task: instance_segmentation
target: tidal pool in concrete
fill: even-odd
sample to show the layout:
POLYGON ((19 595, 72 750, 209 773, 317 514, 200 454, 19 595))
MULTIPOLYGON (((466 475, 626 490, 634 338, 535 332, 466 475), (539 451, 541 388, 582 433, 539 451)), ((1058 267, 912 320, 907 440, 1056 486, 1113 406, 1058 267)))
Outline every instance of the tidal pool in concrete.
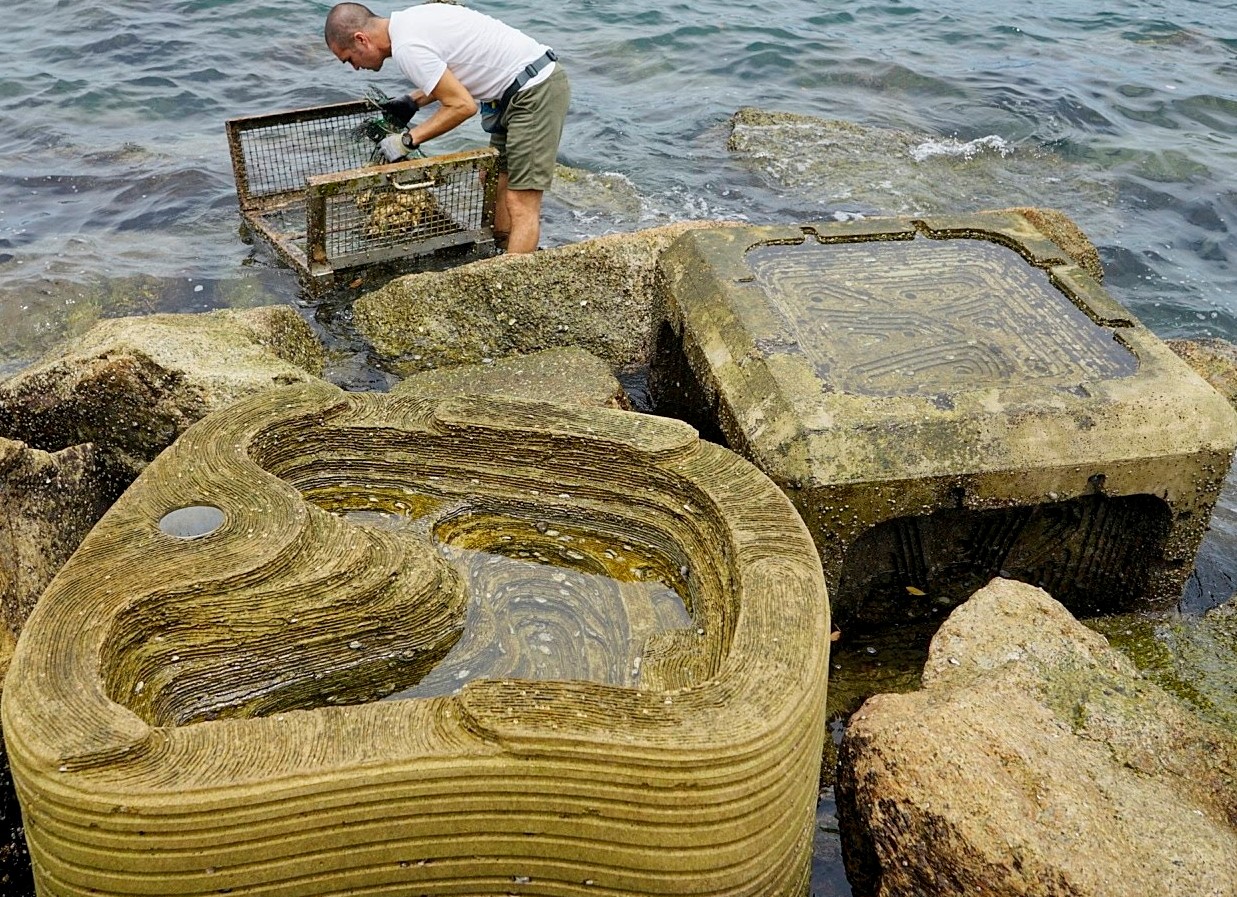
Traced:
POLYGON ((430 539, 463 579, 470 597, 462 635, 446 655, 421 679, 388 696, 389 700, 456 694, 465 683, 476 678, 520 678, 542 680, 582 680, 638 688, 644 645, 651 635, 695 626, 684 600, 671 583, 684 581, 691 572, 655 555, 649 547, 601 536, 576 523, 465 512, 439 516, 408 516, 409 502, 402 502, 403 510, 341 509, 335 511, 353 523, 404 533, 411 539, 430 539))

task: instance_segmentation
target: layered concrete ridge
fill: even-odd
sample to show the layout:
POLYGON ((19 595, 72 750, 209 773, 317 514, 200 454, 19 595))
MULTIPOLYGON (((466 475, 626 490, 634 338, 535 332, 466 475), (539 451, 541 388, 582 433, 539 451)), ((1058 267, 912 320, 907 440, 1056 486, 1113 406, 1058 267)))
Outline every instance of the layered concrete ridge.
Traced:
POLYGON ((841 624, 877 624, 937 612, 959 602, 994 575, 1005 574, 1044 587, 1078 612, 1172 602, 1182 589, 1237 440, 1237 418, 1227 403, 1102 288, 1095 250, 1067 218, 1042 210, 1013 210, 945 218, 881 219, 807 226, 700 230, 682 235, 660 260, 672 337, 683 350, 686 388, 704 397, 728 444, 755 462, 791 495, 821 548, 835 617, 841 624))
POLYGON ((785 495, 753 466, 676 421, 618 411, 506 399, 349 394, 321 383, 274 390, 202 419, 154 462, 101 520, 50 586, 21 635, 3 695, 4 732, 41 895, 638 894, 793 895, 806 890, 823 737, 829 624, 825 590, 813 541, 785 495), (608 619, 581 582, 602 572, 608 619), (548 584, 501 565, 540 559, 548 584))

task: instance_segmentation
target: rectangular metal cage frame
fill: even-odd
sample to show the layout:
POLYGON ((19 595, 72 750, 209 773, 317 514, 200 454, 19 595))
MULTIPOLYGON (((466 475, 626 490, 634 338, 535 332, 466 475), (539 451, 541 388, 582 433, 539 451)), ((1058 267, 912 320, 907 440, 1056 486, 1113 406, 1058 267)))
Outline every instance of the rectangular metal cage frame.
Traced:
POLYGON ((384 164, 372 164, 373 143, 362 135, 366 124, 377 114, 364 100, 227 120, 226 127, 241 215, 250 233, 299 274, 307 289, 330 286, 339 272, 372 264, 432 253, 448 247, 492 242, 497 184, 497 151, 487 148, 384 164))

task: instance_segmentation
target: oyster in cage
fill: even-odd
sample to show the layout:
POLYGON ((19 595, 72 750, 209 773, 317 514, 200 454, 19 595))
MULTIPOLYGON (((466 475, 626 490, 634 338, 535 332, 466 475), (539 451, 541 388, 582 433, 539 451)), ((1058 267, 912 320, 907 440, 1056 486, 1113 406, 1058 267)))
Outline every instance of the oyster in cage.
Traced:
POLYGON ((367 222, 364 227, 364 232, 370 239, 396 235, 427 226, 436 218, 441 216, 436 198, 427 188, 402 191, 366 190, 357 195, 356 207, 366 216, 367 222))

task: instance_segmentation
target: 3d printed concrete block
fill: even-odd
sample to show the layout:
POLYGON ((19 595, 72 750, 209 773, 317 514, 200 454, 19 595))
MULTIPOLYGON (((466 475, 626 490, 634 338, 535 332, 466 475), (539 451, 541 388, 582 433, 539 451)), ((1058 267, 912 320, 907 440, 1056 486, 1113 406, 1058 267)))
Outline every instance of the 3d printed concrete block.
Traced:
POLYGON ((1179 597, 1237 441, 1237 418, 1228 404, 1101 288, 1093 247, 1064 217, 1033 210, 917 220, 885 219, 809 226, 698 230, 683 235, 660 259, 670 327, 663 341, 681 349, 683 389, 704 399, 729 445, 754 462, 791 495, 821 550, 835 618, 843 628, 939 614, 998 574, 1039 584, 1078 613, 1170 603, 1179 597), (1074 250, 1069 256, 1033 220, 1074 250))
POLYGON ((751 465, 675 421, 621 412, 505 399, 346 394, 324 384, 276 390, 202 420, 155 461, 98 524, 48 589, 22 634, 3 693, 4 731, 40 895, 629 895, 633 894, 798 895, 806 889, 824 726, 829 621, 823 579, 811 538, 785 495, 751 465))

